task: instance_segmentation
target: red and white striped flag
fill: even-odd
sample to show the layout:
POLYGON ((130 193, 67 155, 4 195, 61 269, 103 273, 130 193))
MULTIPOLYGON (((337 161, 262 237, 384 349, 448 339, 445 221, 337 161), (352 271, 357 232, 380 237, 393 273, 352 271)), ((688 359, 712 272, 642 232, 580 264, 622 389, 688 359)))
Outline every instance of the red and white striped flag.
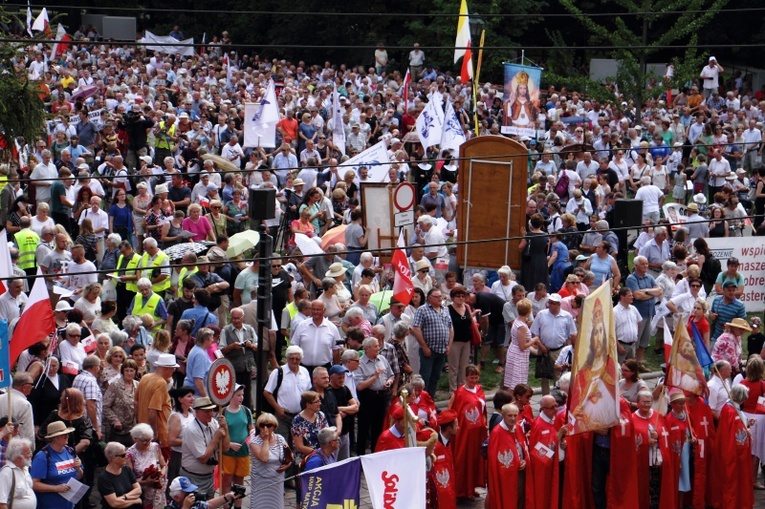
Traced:
POLYGON ((409 108, 409 88, 411 81, 411 74, 408 68, 403 82, 403 92, 404 110, 404 114, 409 108))
POLYGON ((394 253, 392 259, 392 264, 395 270, 393 290, 393 297, 404 305, 408 305, 411 300, 413 292, 413 286, 410 266, 404 250, 398 249, 394 253))
POLYGON ((62 54, 69 48, 69 43, 72 39, 67 33, 63 25, 59 23, 56 36, 56 40, 57 42, 53 45, 51 53, 51 59, 55 60, 60 52, 62 54))

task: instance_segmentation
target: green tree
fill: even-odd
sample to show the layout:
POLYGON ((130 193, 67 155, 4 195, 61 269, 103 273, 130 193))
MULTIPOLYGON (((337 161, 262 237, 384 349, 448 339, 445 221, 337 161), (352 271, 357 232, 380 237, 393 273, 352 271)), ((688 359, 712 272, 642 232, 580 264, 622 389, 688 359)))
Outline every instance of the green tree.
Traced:
MULTIPOLYGON (((46 116, 41 89, 36 82, 29 80, 26 69, 20 66, 15 66, 14 61, 19 55, 20 43, 0 43, 0 71, 3 75, 0 79, 0 131, 11 147, 12 140, 17 137, 22 137, 31 142, 43 129, 46 116)), ((0 21, 6 26, 12 23, 19 23, 25 31, 26 11, 23 15, 23 23, 19 15, 7 13, 0 5, 0 21)), ((37 43, 41 41, 43 36, 39 34, 28 43, 37 43)), ((7 39, 9 34, 2 33, 2 38, 7 39)))
POLYGON ((646 69, 650 59, 666 53, 665 47, 669 45, 685 45, 684 56, 675 58, 676 68, 673 86, 680 85, 697 76, 704 63, 705 56, 697 51, 698 35, 730 0, 615 0, 602 3, 603 7, 610 10, 623 9, 624 15, 611 18, 595 18, 588 16, 579 5, 583 2, 572 0, 560 0, 561 5, 581 23, 588 32, 590 45, 604 45, 617 47, 610 51, 612 58, 619 60, 616 82, 621 92, 627 97, 633 98, 640 105, 647 94, 659 94, 660 86, 646 93, 646 84, 652 76, 646 69), (605 20, 601 23, 595 20, 605 20))

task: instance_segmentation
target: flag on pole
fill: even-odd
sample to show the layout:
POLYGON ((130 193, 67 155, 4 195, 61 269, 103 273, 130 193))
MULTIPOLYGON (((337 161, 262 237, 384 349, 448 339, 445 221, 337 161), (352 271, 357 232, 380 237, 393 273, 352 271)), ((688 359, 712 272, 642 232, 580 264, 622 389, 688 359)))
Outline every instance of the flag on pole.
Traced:
POLYGON ((56 36, 56 41, 53 46, 51 53, 51 58, 55 60, 59 52, 60 53, 64 53, 68 49, 71 38, 67 33, 63 25, 59 23, 56 36))
POLYGON ((463 59, 461 74, 462 84, 467 83, 473 76, 473 68, 470 31, 469 26, 469 15, 466 0, 462 0, 459 15, 455 47, 454 64, 462 57, 463 59))
MULTIPOLYGON (((35 281, 29 296, 28 302, 20 316, 13 333, 10 345, 10 359, 9 364, 13 366, 22 352, 30 346, 42 340, 56 330, 56 324, 47 289, 45 278, 39 276, 35 281)), ((38 270, 38 276, 42 273, 38 270)))
POLYGON ((444 123, 440 141, 440 150, 452 149, 458 151, 461 144, 465 142, 466 138, 460 121, 453 107, 451 99, 448 97, 444 119, 444 123))
POLYGON ((426 453, 424 447, 410 447, 401 449, 390 450, 362 456, 360 458, 373 509, 384 509, 396 507, 421 508, 426 506, 426 453))
POLYGON ((395 273, 393 289, 393 297, 397 300, 405 305, 410 303, 413 292, 413 287, 411 271, 409 262, 403 250, 395 249, 392 259, 392 264, 395 269, 395 273))
POLYGON ((29 0, 28 1, 27 11, 26 18, 26 30, 30 37, 34 36, 33 35, 32 30, 33 17, 31 8, 29 0))
POLYGON ((683 321, 681 321, 676 328, 670 355, 667 365, 667 372, 666 383, 667 387, 676 387, 685 391, 700 395, 704 394, 707 389, 706 379, 693 342, 683 321))
POLYGON ((231 88, 231 66, 230 59, 228 53, 224 54, 224 62, 226 65, 226 87, 229 91, 231 88))
POLYGON ((354 509, 359 507, 360 500, 361 462, 355 457, 309 470, 300 474, 302 501, 301 507, 320 507, 330 509, 354 509))
POLYGON ((425 108, 416 120, 416 128, 421 143, 426 151, 431 146, 439 144, 441 141, 444 124, 444 112, 442 106, 441 101, 434 96, 431 96, 430 100, 425 108))
POLYGON ((663 322, 664 338, 664 355, 665 363, 669 362, 670 355, 673 344, 673 335, 665 319, 663 322))
POLYGON ((411 82, 411 74, 409 69, 407 67, 407 71, 404 78, 403 83, 403 91, 404 113, 406 113, 409 109, 409 86, 411 82))
POLYGON ((714 362, 702 337, 700 332, 697 327, 695 322, 691 321, 693 339, 697 357, 701 366, 704 367, 708 366, 714 363, 714 362))
MULTIPOLYGON (((336 82, 332 96, 332 137, 333 143, 342 154, 345 154, 346 143, 344 126, 342 109, 339 101, 340 96, 337 87, 336 82)), ((407 77, 409 74, 407 70, 407 77)))
MULTIPOLYGON (((9 355, 0 355, 0 388, 6 388, 11 386, 11 371, 9 361, 9 355)), ((9 328, 8 321, 4 318, 0 320, 0 351, 5 352, 9 352, 9 328)))
POLYGON ((581 321, 576 342, 571 374, 570 407, 569 420, 574 427, 574 434, 612 427, 620 422, 620 405, 617 343, 612 300, 611 282, 610 280, 588 295, 581 307, 581 321))
POLYGON ((46 8, 43 8, 42 10, 35 20, 32 26, 32 31, 40 31, 50 34, 48 13, 46 8))
POLYGON ((0 233, 0 279, 0 295, 4 294, 7 290, 9 284, 9 280, 4 278, 10 278, 14 277, 14 274, 11 261, 9 248, 7 240, 6 230, 4 228, 0 233))

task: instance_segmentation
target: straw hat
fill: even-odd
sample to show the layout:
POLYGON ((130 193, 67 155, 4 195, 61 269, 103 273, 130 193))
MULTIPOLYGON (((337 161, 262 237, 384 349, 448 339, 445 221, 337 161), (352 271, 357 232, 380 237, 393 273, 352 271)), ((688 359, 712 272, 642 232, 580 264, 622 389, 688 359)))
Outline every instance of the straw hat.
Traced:
POLYGON ((329 270, 325 273, 325 277, 332 277, 330 278, 338 277, 346 272, 344 267, 341 263, 337 262, 330 265, 329 270))
POLYGON ((57 421, 49 424, 47 428, 47 435, 45 435, 45 439, 51 439, 63 435, 71 434, 75 429, 71 427, 67 427, 66 423, 62 421, 57 421))
POLYGON ((686 399, 685 395, 682 390, 678 389, 674 389, 670 391, 670 403, 673 403, 680 400, 685 401, 686 399))
POLYGON ((732 321, 725 324, 726 327, 733 327, 747 332, 751 332, 751 328, 745 320, 741 318, 734 318, 732 321))

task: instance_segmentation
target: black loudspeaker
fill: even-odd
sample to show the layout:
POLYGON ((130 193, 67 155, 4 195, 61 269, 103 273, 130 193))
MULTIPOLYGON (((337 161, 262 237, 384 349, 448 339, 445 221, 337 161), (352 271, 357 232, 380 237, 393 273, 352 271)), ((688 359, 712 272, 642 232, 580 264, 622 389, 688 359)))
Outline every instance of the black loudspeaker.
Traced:
MULTIPOLYGON (((642 228, 642 215, 643 201, 631 199, 616 199, 614 209, 614 224, 610 225, 613 228, 642 228)), ((617 262, 619 267, 622 272, 622 281, 624 281, 628 273, 627 267, 628 263, 628 230, 622 230, 615 232, 619 241, 619 249, 617 257, 617 262)))
POLYGON ((273 188, 267 188, 265 189, 250 189, 249 202, 250 218, 258 221, 275 218, 275 212, 276 190, 273 188))
POLYGON ((624 227, 642 227, 642 217, 643 201, 641 200, 627 199, 615 199, 614 216, 614 224, 610 226, 615 228, 624 227))

